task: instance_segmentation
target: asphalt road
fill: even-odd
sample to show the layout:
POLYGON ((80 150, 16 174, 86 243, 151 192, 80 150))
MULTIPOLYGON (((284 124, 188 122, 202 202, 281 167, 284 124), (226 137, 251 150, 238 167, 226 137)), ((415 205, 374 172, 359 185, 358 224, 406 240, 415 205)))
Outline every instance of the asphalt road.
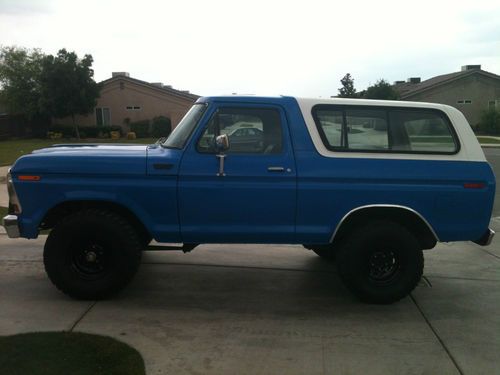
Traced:
POLYGON ((497 185, 495 198, 495 202, 492 217, 500 217, 500 190, 499 186, 500 172, 500 148, 482 148, 495 174, 497 181, 497 185))

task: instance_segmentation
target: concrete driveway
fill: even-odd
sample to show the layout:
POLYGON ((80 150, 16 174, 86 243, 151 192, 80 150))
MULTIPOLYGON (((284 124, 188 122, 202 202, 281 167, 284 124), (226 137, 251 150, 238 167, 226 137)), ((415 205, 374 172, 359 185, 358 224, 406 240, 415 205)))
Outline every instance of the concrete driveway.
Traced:
MULTIPOLYGON (((45 275, 42 261, 43 235, 37 240, 11 240, 0 234, 0 335, 47 330, 73 330, 109 335, 132 345, 143 354, 149 374, 462 374, 500 374, 500 314, 500 238, 486 249, 471 243, 441 244, 434 250, 426 253, 425 277, 411 296, 389 307, 361 304, 349 294, 340 281, 334 266, 299 246, 225 245, 204 245, 187 254, 172 252, 145 252, 140 271, 132 284, 116 299, 99 302, 85 302, 69 299, 55 289, 45 275)), ((491 221, 494 228, 500 231, 500 221, 491 221)))
MULTIPOLYGON (((458 374, 500 374, 500 250, 500 234, 490 247, 483 248, 471 243, 440 244, 436 249, 425 253, 425 277, 411 296, 393 305, 379 306, 361 304, 348 293, 340 281, 334 266, 299 246, 225 245, 201 246, 188 254, 172 252, 145 252, 140 271, 132 284, 115 299, 96 303, 72 300, 57 291, 50 283, 43 270, 42 253, 45 235, 36 240, 11 240, 0 233, 0 335, 47 330, 76 330, 113 336, 138 348, 145 359, 148 374, 458 374)), ((500 163, 500 149, 485 151, 497 174, 500 163)), ((0 207, 7 198, 5 184, 0 184, 0 207)), ((491 227, 500 233, 500 217, 492 220, 491 227)), ((498 198, 493 215, 500 215, 498 198)))

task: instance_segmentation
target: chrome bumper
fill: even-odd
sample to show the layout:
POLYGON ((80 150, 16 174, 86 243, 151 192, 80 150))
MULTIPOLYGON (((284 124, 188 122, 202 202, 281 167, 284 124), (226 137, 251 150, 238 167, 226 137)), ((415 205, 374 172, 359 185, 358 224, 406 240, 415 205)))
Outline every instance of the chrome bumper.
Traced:
POLYGON ((488 229, 483 235, 481 238, 475 241, 472 241, 482 246, 486 246, 490 245, 495 235, 495 231, 491 230, 493 229, 488 228, 488 229))
POLYGON ((3 218, 3 227, 4 225, 6 231, 9 238, 16 238, 20 237, 20 232, 18 222, 18 217, 15 215, 8 215, 3 218))

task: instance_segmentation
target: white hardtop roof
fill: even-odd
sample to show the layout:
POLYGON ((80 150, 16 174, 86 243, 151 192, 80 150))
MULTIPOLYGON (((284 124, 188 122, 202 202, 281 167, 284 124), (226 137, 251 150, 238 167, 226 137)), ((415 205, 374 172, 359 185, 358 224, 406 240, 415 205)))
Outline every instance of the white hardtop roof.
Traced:
POLYGON ((317 104, 349 105, 370 106, 378 106, 401 107, 431 108, 438 109, 443 109, 448 106, 443 104, 423 102, 404 101, 386 100, 359 99, 349 98, 316 98, 294 97, 300 105, 304 105, 308 107, 311 107, 317 104))

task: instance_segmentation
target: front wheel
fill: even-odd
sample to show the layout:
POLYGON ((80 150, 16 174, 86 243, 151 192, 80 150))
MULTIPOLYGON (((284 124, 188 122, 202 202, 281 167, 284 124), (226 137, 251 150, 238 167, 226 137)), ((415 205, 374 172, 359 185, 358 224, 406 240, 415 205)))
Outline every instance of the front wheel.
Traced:
POLYGON ((135 274, 140 264, 142 246, 139 237, 133 227, 122 217, 109 211, 94 209, 87 209, 75 213, 65 218, 49 234, 44 249, 44 264, 48 277, 56 287, 69 296, 79 299, 103 299, 116 293, 128 284, 135 274))
POLYGON ((364 302, 384 304, 395 302, 408 295, 416 286, 420 280, 423 273, 424 260, 422 251, 416 238, 404 227, 397 223, 386 221, 377 221, 366 225, 352 232, 343 239, 337 255, 337 262, 339 273, 347 287, 364 302))

